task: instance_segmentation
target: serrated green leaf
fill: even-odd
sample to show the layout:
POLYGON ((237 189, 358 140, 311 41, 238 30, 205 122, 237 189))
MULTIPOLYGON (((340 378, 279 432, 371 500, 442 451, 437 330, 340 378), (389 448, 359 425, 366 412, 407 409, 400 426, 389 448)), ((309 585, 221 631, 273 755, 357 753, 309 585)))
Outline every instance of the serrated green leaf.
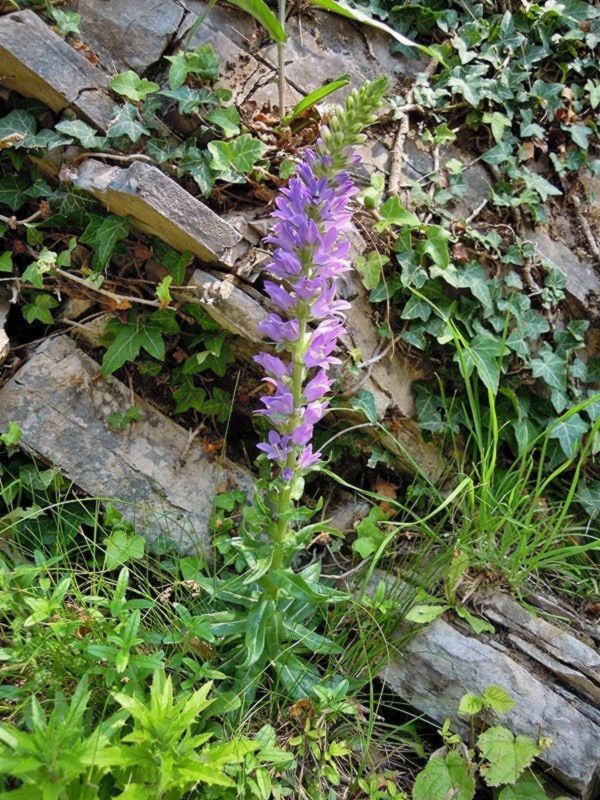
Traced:
POLYGON ((520 776, 516 783, 504 787, 499 791, 498 800, 548 800, 548 796, 538 778, 532 774, 528 773, 520 776))
POLYGON ((445 757, 437 756, 431 757, 423 771, 418 774, 415 780, 412 792, 412 800, 443 800, 450 797, 454 800, 472 800, 475 792, 475 782, 472 772, 472 766, 457 751, 451 750, 445 757))
POLYGON ((9 421, 5 432, 0 435, 0 441, 7 447, 15 447, 19 442, 22 435, 22 431, 19 425, 13 421, 9 421))
POLYGON ((480 735, 477 741, 477 747, 481 753, 482 758, 487 762, 480 770, 486 784, 492 787, 515 783, 525 768, 528 767, 541 750, 540 746, 533 740, 523 736, 516 736, 504 727, 494 726, 480 735))
POLYGON ((467 693, 460 700, 457 713, 465 715, 474 715, 479 713, 483 707, 483 699, 478 695, 471 693, 467 693))
POLYGON ((496 685, 492 685, 487 687, 482 696, 485 703, 493 710, 499 713, 505 713, 511 710, 515 705, 515 701, 504 688, 496 685))

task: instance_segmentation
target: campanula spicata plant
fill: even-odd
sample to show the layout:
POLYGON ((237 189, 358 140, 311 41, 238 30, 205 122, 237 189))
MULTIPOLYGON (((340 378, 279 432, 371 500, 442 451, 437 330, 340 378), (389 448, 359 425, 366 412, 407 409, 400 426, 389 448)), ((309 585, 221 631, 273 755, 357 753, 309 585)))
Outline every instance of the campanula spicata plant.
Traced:
POLYGON ((363 129, 373 122, 387 82, 380 78, 350 93, 344 108, 330 117, 331 128, 323 131, 314 148, 304 152, 296 173, 277 198, 272 216, 273 227, 265 243, 272 248, 272 259, 265 269, 264 288, 276 309, 260 326, 271 346, 255 358, 266 374, 262 407, 256 412, 268 422, 265 440, 259 444, 261 473, 252 504, 244 509, 239 535, 222 544, 232 573, 222 572, 220 578, 198 578, 198 582, 213 597, 239 609, 205 615, 215 635, 225 642, 230 656, 225 668, 236 675, 239 691, 250 698, 267 670, 272 668, 289 694, 303 697, 320 679, 319 671, 303 654, 336 654, 340 647, 316 631, 328 604, 348 597, 320 581, 320 564, 315 562, 300 571, 295 568, 296 556, 326 524, 309 522, 320 506, 310 509, 299 505, 307 473, 318 468, 324 456, 313 445, 314 428, 327 412, 334 381, 332 368, 340 364, 338 344, 345 331, 344 319, 350 305, 337 296, 338 279, 351 269, 349 232, 352 228, 351 200, 357 192, 348 169, 359 161, 353 149, 364 140, 363 129))

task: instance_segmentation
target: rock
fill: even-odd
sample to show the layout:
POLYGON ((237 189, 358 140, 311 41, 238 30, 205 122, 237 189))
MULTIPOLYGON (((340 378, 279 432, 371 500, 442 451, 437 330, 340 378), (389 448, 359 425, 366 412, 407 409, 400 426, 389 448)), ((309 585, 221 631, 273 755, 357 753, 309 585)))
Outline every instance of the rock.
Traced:
POLYGON ((185 7, 177 0, 154 0, 150 3, 145 0, 78 0, 77 9, 81 15, 81 37, 97 54, 102 64, 112 72, 131 69, 141 75, 152 65, 159 60, 172 41, 186 14, 185 7))
POLYGON ((353 495, 345 491, 339 491, 336 495, 332 504, 325 507, 324 516, 333 527, 345 533, 350 533, 354 531, 355 524, 368 515, 371 505, 365 500, 359 497, 353 495))
POLYGON ((595 643, 600 644, 600 619, 592 620, 583 617, 563 598, 558 598, 548 593, 539 591, 530 593, 526 597, 526 601, 530 604, 543 611, 554 618, 562 624, 567 625, 571 628, 576 630, 595 643))
POLYGON ((101 202, 110 212, 129 217, 134 225, 143 231, 158 237, 179 251, 188 250, 203 261, 230 267, 237 256, 232 250, 242 239, 239 233, 210 209, 190 194, 175 181, 151 164, 139 161, 132 163, 129 167, 109 166, 97 160, 89 159, 82 164, 73 182, 79 187, 89 192, 101 202))
POLYGON ((262 345, 265 339, 258 326, 267 316, 268 312, 260 303, 235 284, 231 275, 222 278, 202 270, 195 270, 189 282, 189 290, 182 291, 179 296, 194 302, 200 302, 213 319, 226 330, 257 345, 262 345))
MULTIPOLYGON (((538 225, 535 230, 528 231, 526 238, 534 244, 541 255, 554 263, 558 269, 562 271, 566 278, 566 285, 567 299, 571 312, 578 316, 583 316, 591 320, 600 319, 600 277, 594 266, 578 257, 574 241, 556 240, 551 237, 549 227, 542 225, 538 225)), ((568 232, 561 230, 561 235, 568 236, 568 232)))
POLYGON ((95 67, 52 30, 31 10, 16 12, 0 17, 0 72, 3 86, 27 97, 36 98, 56 112, 70 109, 104 133, 109 127, 115 102, 107 91, 108 79, 105 74, 95 67))
POLYGON ((9 340, 5 330, 5 326, 9 310, 9 304, 0 294, 0 364, 4 363, 9 351, 9 340))
POLYGON ((136 395, 132 401, 141 410, 141 419, 123 431, 115 432, 106 423, 106 416, 114 411, 125 412, 132 404, 131 390, 113 377, 102 378, 97 363, 80 350, 67 335, 48 340, 35 350, 30 359, 0 391, 0 429, 5 429, 9 421, 16 421, 22 429, 21 446, 34 456, 56 465, 65 476, 90 496, 97 498, 115 498, 119 509, 136 524, 139 532, 151 540, 162 534, 174 539, 182 551, 209 551, 208 523, 215 493, 230 482, 248 489, 251 481, 249 473, 225 459, 218 461, 208 457, 198 443, 189 444, 189 433, 136 395))
MULTIPOLYGON (((211 43, 219 60, 220 73, 219 84, 232 90, 235 105, 242 105, 251 99, 260 105, 266 100, 277 101, 276 71, 269 65, 259 61, 251 54, 237 45, 220 30, 214 30, 206 25, 201 25, 186 44, 186 47, 194 47, 204 43, 211 43)), ((294 105, 303 96, 289 85, 286 90, 286 100, 289 105, 294 105)), ((196 17, 192 14, 189 19, 190 24, 196 17)))
POLYGON ((536 739, 540 735, 552 737, 552 744, 539 755, 539 762, 554 778, 586 800, 594 798, 600 776, 600 722, 597 710, 585 700, 565 689, 561 682, 565 677, 530 663, 523 653, 514 653, 493 638, 466 635, 443 619, 439 618, 418 633, 404 648, 402 657, 390 663, 382 672, 383 681, 407 702, 439 723, 450 717, 455 730, 467 738, 469 726, 456 714, 460 699, 467 692, 481 693, 491 685, 498 685, 504 688, 517 703, 511 711, 497 718, 492 715, 485 721, 506 725, 512 732, 536 739))
POLYGON ((488 591, 477 596, 476 605, 489 620, 510 632, 514 640, 513 645, 541 663, 551 671, 564 678, 566 683, 579 689, 582 694, 600 705, 600 654, 592 645, 587 644, 567 630, 531 614, 509 596, 497 591, 488 591))

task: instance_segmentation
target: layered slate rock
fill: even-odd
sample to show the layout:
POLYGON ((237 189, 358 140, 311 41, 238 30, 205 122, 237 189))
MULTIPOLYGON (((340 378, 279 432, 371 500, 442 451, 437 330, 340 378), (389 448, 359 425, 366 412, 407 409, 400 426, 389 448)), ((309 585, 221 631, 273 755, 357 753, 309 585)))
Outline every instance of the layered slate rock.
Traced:
POLYGON ((511 711, 499 717, 489 716, 485 722, 506 725, 512 732, 536 739, 540 735, 551 737, 553 743, 539 755, 539 763, 559 782, 585 800, 594 798, 600 784, 600 712, 598 708, 598 691, 600 687, 600 657, 596 648, 571 632, 531 615, 510 598, 497 592, 489 592, 478 601, 478 608, 499 627, 494 636, 476 636, 459 629, 453 618, 435 620, 417 634, 403 649, 402 657, 389 664, 381 674, 385 683, 418 710, 440 723, 449 717, 455 730, 468 737, 468 723, 456 713, 461 697, 468 692, 481 693, 492 684, 502 686, 517 703, 511 711))
POLYGON ((95 52, 104 66, 114 72, 130 69, 142 74, 152 65, 159 60, 174 38, 186 14, 186 10, 178 0, 105 0, 78 0, 77 9, 81 15, 80 29, 82 38, 95 52))
POLYGON ((14 12, 0 17, 0 72, 4 86, 25 96, 36 98, 56 112, 71 109, 102 132, 106 132, 110 124, 114 102, 107 91, 108 77, 95 67, 52 30, 31 10, 14 12))
POLYGON ((140 161, 132 163, 129 167, 109 166, 95 159, 89 159, 82 164, 74 181, 77 186, 88 191, 112 213, 128 216, 136 227, 145 232, 157 236, 176 249, 182 251, 188 250, 204 262, 232 266, 237 256, 234 247, 241 242, 242 236, 230 225, 155 166, 140 161))
POLYGON ((0 391, 0 431, 12 420, 22 428, 21 446, 34 456, 57 466, 66 477, 92 497, 114 499, 118 508, 136 524, 138 532, 152 541, 161 534, 175 541, 183 552, 209 551, 208 525, 216 492, 230 485, 250 488, 250 474, 226 459, 216 460, 208 456, 197 442, 189 443, 189 432, 166 417, 140 397, 132 396, 129 388, 113 377, 102 377, 97 363, 76 346, 68 336, 45 341, 32 355, 30 359, 0 391), (133 402, 140 410, 142 418, 123 431, 113 431, 105 419, 112 412, 125 412, 133 402))

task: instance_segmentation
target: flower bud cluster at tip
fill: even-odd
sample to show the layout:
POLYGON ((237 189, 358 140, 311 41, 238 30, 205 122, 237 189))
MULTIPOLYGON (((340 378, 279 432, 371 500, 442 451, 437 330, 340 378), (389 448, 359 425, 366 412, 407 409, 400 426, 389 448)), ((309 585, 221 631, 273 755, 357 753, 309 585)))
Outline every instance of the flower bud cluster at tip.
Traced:
MULTIPOLYGON (((331 365, 341 363, 335 355, 339 338, 345 333, 344 320, 349 304, 337 298, 337 279, 350 268, 348 232, 352 229, 350 201, 357 191, 347 173, 342 171, 332 174, 333 160, 329 155, 309 149, 294 176, 276 200, 274 233, 264 240, 274 247, 273 260, 265 269, 275 280, 265 280, 265 290, 281 314, 272 312, 260 326, 262 332, 277 344, 277 355, 261 353, 254 359, 265 371, 273 391, 261 398, 264 408, 257 412, 266 416, 272 425, 266 442, 257 445, 267 458, 279 466, 282 479, 288 481, 319 461, 321 454, 312 451, 313 426, 324 416, 332 383, 329 373, 331 365), (280 358, 281 353, 289 353, 289 359, 280 358)), ((322 142, 317 142, 317 151, 323 147, 322 142)), ((351 154, 345 153, 346 164, 351 154)))
POLYGON ((371 81, 366 82, 358 89, 353 89, 348 96, 343 107, 337 111, 333 113, 329 121, 327 130, 323 132, 321 144, 319 148, 320 152, 328 154, 330 160, 330 170, 332 175, 348 166, 347 156, 349 149, 357 147, 365 141, 364 129, 376 121, 376 113, 382 102, 383 97, 388 85, 387 77, 383 76, 371 81))

